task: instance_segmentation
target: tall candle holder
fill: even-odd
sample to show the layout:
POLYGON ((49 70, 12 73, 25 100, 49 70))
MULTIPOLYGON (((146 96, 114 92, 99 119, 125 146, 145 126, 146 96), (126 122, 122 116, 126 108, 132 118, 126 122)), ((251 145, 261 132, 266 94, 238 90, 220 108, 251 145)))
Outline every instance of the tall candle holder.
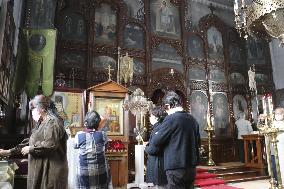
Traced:
POLYGON ((268 114, 270 115, 266 115, 265 122, 265 124, 260 127, 259 126, 260 133, 267 137, 267 147, 266 151, 267 155, 267 161, 269 165, 270 177, 270 189, 282 189, 284 188, 282 185, 281 174, 279 160, 277 142, 278 142, 277 138, 279 131, 279 129, 274 126, 273 122, 274 118, 273 114, 268 114), (271 143, 274 149, 274 153, 277 175, 278 185, 277 187, 277 183, 274 177, 275 176, 273 172, 271 157, 271 149, 270 145, 271 143))
POLYGON ((211 142, 214 132, 214 127, 213 127, 211 122, 210 115, 208 115, 207 118, 207 126, 204 130, 206 133, 207 131, 208 139, 208 158, 207 165, 210 166, 215 166, 215 162, 213 161, 212 152, 212 142, 211 142))
POLYGON ((144 92, 139 88, 138 88, 130 95, 130 99, 125 101, 123 105, 123 108, 127 110, 130 110, 132 114, 136 116, 136 126, 134 130, 134 131, 137 136, 136 138, 139 144, 143 143, 143 136, 142 136, 145 131, 145 114, 151 109, 153 105, 152 101, 148 100, 147 99, 144 95, 144 92))

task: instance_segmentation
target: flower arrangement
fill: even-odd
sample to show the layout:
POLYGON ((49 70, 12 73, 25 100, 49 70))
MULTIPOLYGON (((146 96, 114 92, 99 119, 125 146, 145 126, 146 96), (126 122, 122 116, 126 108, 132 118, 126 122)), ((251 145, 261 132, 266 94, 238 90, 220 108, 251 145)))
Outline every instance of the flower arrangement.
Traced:
POLYGON ((127 150, 127 148, 126 148, 124 143, 120 140, 111 140, 108 145, 107 152, 126 152, 127 150))

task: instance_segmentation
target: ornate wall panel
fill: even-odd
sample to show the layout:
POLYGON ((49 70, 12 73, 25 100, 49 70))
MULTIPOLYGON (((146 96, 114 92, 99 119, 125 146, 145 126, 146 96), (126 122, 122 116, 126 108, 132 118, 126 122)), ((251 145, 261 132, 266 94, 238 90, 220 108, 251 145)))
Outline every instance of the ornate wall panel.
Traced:
MULTIPOLYGON (((229 147, 221 143, 221 138, 234 138, 234 96, 242 95, 247 102, 248 112, 251 105, 246 85, 248 81, 247 70, 252 63, 257 61, 256 69, 257 75, 257 84, 260 94, 273 88, 273 83, 268 81, 272 81, 271 68, 266 44, 262 42, 247 42, 239 38, 238 34, 235 29, 228 26, 226 18, 221 19, 216 15, 225 15, 223 10, 216 9, 196 0, 191 7, 192 0, 93 0, 67 1, 63 0, 58 3, 57 8, 56 26, 60 31, 57 48, 56 75, 64 72, 66 82, 75 80, 75 87, 85 88, 108 80, 106 66, 111 65, 111 79, 116 80, 118 53, 118 47, 122 48, 119 55, 123 56, 127 52, 129 56, 134 58, 134 69, 133 84, 127 83, 126 87, 130 86, 141 87, 150 98, 156 90, 175 90, 180 92, 188 103, 186 107, 191 107, 191 99, 194 95, 203 93, 202 100, 207 100, 209 105, 209 112, 211 116, 217 115, 218 104, 223 104, 226 111, 218 122, 218 127, 214 148, 219 154, 229 147), (68 70, 78 70, 73 77, 68 70), (250 50, 254 45, 256 49, 250 50), (222 103, 216 100, 220 98, 222 103), (197 15, 192 14, 199 11, 197 15), (68 54, 71 56, 63 58, 68 54)), ((234 154, 234 149, 224 157, 224 161, 234 154)))

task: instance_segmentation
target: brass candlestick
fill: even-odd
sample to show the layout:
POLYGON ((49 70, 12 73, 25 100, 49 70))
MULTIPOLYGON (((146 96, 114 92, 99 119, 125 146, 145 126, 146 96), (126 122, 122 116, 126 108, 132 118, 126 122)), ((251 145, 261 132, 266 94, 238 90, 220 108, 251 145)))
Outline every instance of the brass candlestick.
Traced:
POLYGON ((207 165, 210 166, 215 166, 215 162, 213 161, 212 154, 212 147, 211 140, 213 136, 214 132, 214 128, 213 128, 211 123, 211 119, 209 119, 211 118, 207 119, 207 127, 203 130, 207 132, 208 138, 208 158, 207 165))
POLYGON ((273 171, 271 157, 270 140, 269 127, 266 125, 259 128, 261 135, 262 133, 265 137, 265 138, 267 145, 266 144, 267 163, 269 164, 268 169, 269 167, 270 177, 270 182, 269 180, 270 185, 270 189, 278 189, 277 187, 277 183, 274 177, 274 173, 273 171))
POLYGON ((280 169, 278 153, 277 142, 278 142, 277 138, 279 130, 279 129, 274 127, 273 122, 273 115, 269 115, 271 116, 266 116, 265 124, 261 127, 259 127, 260 132, 266 136, 267 137, 267 141, 265 142, 268 142, 267 147, 267 151, 266 149, 267 155, 267 161, 269 165, 270 177, 271 175, 270 184, 271 185, 270 189, 283 189, 281 177, 281 173, 280 169), (273 146, 275 154, 274 153, 276 167, 278 183, 278 187, 277 188, 277 183, 274 178, 274 176, 271 159, 271 154, 270 143, 273 146))
POLYGON ((274 148, 274 153, 275 151, 274 157, 275 155, 275 160, 277 175, 278 185, 278 189, 283 189, 282 182, 280 167, 279 160, 278 151, 277 142, 278 142, 277 138, 279 130, 279 129, 272 127, 270 133, 271 142, 274 148))

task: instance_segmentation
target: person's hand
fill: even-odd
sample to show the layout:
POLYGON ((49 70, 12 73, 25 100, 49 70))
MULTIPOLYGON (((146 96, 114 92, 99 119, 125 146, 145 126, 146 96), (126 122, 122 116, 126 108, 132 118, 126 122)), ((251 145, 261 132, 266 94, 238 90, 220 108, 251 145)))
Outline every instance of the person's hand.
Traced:
POLYGON ((0 156, 9 156, 10 154, 10 150, 8 150, 0 149, 0 156))
POLYGON ((21 153, 24 155, 28 154, 30 150, 30 146, 26 146, 22 148, 21 153))
POLYGON ((147 146, 148 145, 148 141, 142 143, 144 144, 142 145, 147 146))

